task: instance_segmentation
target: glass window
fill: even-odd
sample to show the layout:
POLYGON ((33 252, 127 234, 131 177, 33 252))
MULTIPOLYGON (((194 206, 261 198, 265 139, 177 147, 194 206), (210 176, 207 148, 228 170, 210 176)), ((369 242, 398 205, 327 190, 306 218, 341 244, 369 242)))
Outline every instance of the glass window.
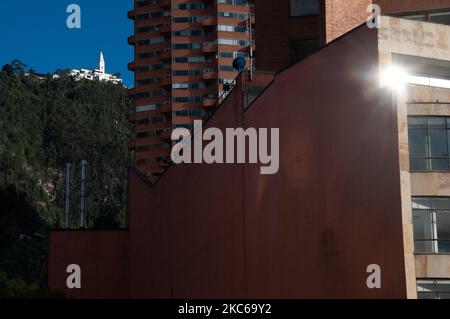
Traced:
POLYGON ((450 197, 413 197, 412 200, 414 237, 415 245, 415 252, 418 253, 435 254, 450 253, 450 197))
POLYGON ((406 14, 400 15, 400 17, 413 20, 416 20, 429 22, 441 24, 450 25, 450 11, 446 11, 434 12, 429 11, 425 12, 416 14, 406 14))
POLYGON ((290 0, 290 15, 293 16, 301 16, 314 15, 318 15, 319 13, 319 0, 290 0))
POLYGON ((442 24, 450 25, 450 12, 440 12, 438 13, 430 13, 429 18, 430 22, 442 24))
POLYGON ((450 280, 426 279, 417 279, 417 285, 418 299, 450 299, 450 280))
POLYGON ((400 16, 403 18, 413 20, 423 21, 427 21, 427 15, 425 14, 418 14, 416 15, 406 15, 400 16))
POLYGON ((409 136, 410 167, 411 171, 446 171, 450 170, 450 120, 446 117, 441 117, 413 116, 408 118, 409 136))

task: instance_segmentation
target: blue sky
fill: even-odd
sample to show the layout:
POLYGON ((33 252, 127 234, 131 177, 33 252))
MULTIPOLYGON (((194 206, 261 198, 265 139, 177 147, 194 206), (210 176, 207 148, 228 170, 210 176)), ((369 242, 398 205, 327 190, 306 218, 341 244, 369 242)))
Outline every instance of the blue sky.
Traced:
POLYGON ((120 72, 127 86, 132 86, 132 73, 127 70, 127 63, 133 61, 133 47, 127 44, 127 37, 131 35, 133 31, 132 21, 127 19, 127 11, 133 7, 133 0, 6 0, 0 0, 0 67, 16 58, 20 60, 40 73, 52 72, 60 68, 96 68, 100 51, 104 52, 106 63, 106 71, 110 73, 120 72), (67 29, 66 20, 69 15, 66 11, 67 6, 72 3, 81 6, 81 29, 67 29))

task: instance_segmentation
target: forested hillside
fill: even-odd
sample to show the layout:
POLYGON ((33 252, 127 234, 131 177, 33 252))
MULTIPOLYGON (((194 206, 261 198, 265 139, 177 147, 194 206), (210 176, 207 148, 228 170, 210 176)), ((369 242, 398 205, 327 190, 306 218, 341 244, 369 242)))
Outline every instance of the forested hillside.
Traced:
POLYGON ((49 74, 45 80, 25 75, 23 67, 19 62, 4 66, 0 74, 0 298, 15 287, 37 283, 41 270, 42 263, 46 256, 48 229, 62 227, 64 220, 64 178, 65 166, 69 161, 73 166, 72 201, 71 213, 75 218, 79 211, 80 161, 88 160, 88 175, 87 212, 89 216, 89 228, 115 228, 124 226, 127 169, 131 158, 127 146, 133 129, 127 119, 131 111, 131 102, 123 86, 93 81, 75 81, 61 72, 61 78, 53 79, 49 74))

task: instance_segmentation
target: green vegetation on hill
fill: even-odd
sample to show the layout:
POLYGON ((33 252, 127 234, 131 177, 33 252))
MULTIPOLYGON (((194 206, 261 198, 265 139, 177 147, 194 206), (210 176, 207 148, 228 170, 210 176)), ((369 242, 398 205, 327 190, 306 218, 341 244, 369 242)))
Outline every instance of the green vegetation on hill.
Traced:
POLYGON ((68 161, 73 165, 72 177, 71 210, 74 226, 79 212, 80 161, 88 160, 87 211, 89 215, 89 227, 102 228, 116 228, 124 226, 127 171, 131 158, 127 145, 131 138, 132 128, 127 119, 131 111, 131 101, 127 95, 127 90, 121 86, 97 81, 76 81, 64 74, 56 80, 49 75, 43 80, 24 74, 24 65, 17 61, 3 67, 0 73, 0 298, 5 295, 4 287, 8 284, 17 287, 25 283, 35 285, 38 281, 47 250, 48 229, 62 227, 64 220, 64 182, 65 166, 68 161))

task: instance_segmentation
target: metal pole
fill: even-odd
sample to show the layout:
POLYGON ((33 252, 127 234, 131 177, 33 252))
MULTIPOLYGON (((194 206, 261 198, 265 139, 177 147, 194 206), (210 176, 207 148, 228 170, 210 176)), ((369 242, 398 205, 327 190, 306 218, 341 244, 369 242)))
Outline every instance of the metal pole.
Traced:
POLYGON ((70 226, 70 221, 69 223, 70 215, 70 199, 71 179, 71 164, 67 162, 66 167, 66 179, 65 198, 65 227, 67 230, 70 226))
POLYGON ((250 53, 250 59, 249 63, 250 67, 250 81, 254 80, 253 79, 253 55, 252 36, 252 14, 249 14, 248 25, 249 23, 248 29, 249 35, 250 53))
POLYGON ((80 228, 85 228, 85 220, 86 214, 85 216, 86 200, 86 177, 87 161, 83 160, 81 163, 81 177, 80 198, 80 220, 79 224, 80 228))

